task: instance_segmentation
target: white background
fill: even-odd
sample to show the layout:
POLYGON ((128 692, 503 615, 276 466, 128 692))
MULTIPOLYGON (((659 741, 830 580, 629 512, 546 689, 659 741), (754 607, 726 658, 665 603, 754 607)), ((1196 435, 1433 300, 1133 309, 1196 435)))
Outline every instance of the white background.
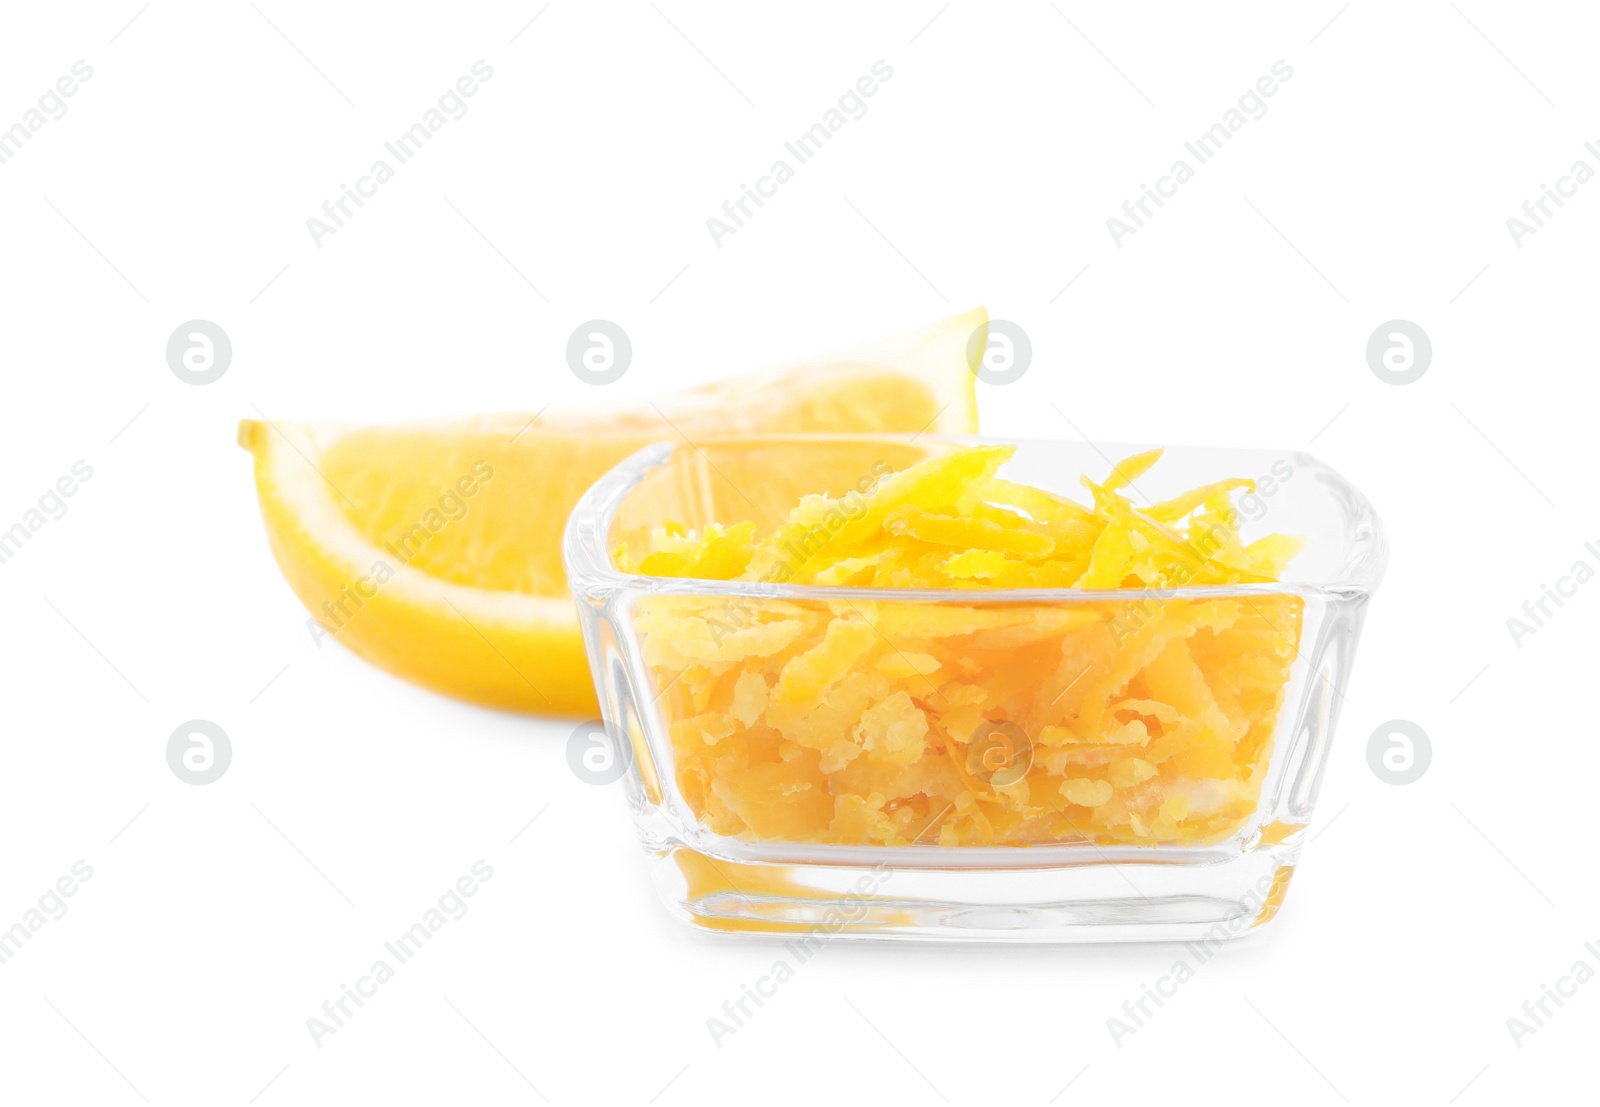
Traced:
POLYGON ((868 1100, 1057 1103, 1121 1100, 1473 1103, 1535 1101, 1590 1078, 1600 982, 1589 983, 1518 1047, 1506 1023, 1600 939, 1594 858, 1596 582, 1518 647, 1505 622, 1600 540, 1593 476, 1593 317, 1600 183, 1589 183, 1519 248, 1505 223, 1600 138, 1596 15, 1575 5, 1314 3, 1309 5, 845 4, 368 5, 120 2, 8 5, 0 22, 0 126, 10 126, 80 58, 94 75, 0 171, 0 524, 10 526, 78 459, 95 475, 0 573, 6 759, 0 774, 0 925, 10 925, 80 858, 95 874, 0 972, 0 1100, 21 1103, 652 1102, 868 1100), (906 948, 833 943, 719 1049, 705 1021, 772 966, 778 946, 695 937, 659 909, 619 793, 578 782, 564 763, 570 725, 476 710, 404 685, 337 648, 316 649, 266 547, 235 423, 241 416, 387 418, 595 401, 561 356, 574 325, 600 315, 628 328, 636 364, 603 398, 637 397, 916 326, 979 303, 1028 330, 1036 361, 1020 382, 979 390, 987 433, 1313 449, 1372 497, 1389 526, 1394 556, 1368 622, 1311 844, 1279 921, 1218 957, 1120 1047, 1106 1023, 1182 954, 1176 947, 906 948), (715 247, 704 223, 881 58, 895 71, 868 106, 736 236, 715 247), (305 1024, 479 858, 495 869, 469 908, 319 1049, 305 1024), (480 58, 495 71, 468 108, 319 249, 305 223, 480 58), (1115 246, 1105 224, 1281 58, 1294 76, 1145 228, 1115 246), (190 718, 214 719, 233 739, 233 767, 207 788, 180 783, 164 761, 167 735, 190 718), (193 388, 167 370, 167 335, 197 316, 227 329, 235 361, 218 383, 193 388), (1435 354, 1422 380, 1397 388, 1368 370, 1367 336, 1394 317, 1425 327, 1435 354), (1420 782, 1396 788, 1367 768, 1367 735, 1397 717, 1431 735, 1434 761, 1420 782))

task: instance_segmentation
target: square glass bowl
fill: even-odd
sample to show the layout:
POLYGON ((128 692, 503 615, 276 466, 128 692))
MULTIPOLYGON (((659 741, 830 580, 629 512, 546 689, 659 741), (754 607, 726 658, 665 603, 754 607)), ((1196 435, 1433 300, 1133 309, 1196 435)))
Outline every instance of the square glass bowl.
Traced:
MULTIPOLYGON (((771 533, 806 492, 845 498, 840 519, 863 509, 884 476, 949 449, 998 439, 848 435, 663 442, 640 451, 595 483, 570 516, 563 551, 607 728, 660 893, 673 914, 707 930, 809 935, 1028 941, 1223 940, 1264 924, 1278 912, 1306 837, 1366 605, 1385 565, 1384 539, 1372 507, 1348 482, 1305 453, 1174 447, 1126 493, 1143 505, 1225 478, 1253 477, 1256 490, 1234 494, 1241 542, 1278 532, 1306 540, 1279 583, 1091 591, 858 588, 751 582, 652 577, 620 571, 612 555, 620 543, 642 552, 656 526, 755 521, 758 537, 771 533)), ((1000 477, 1083 502, 1079 474, 1101 477, 1138 446, 1017 440, 1000 477)), ((826 519, 792 551, 797 562, 827 539, 826 519)))

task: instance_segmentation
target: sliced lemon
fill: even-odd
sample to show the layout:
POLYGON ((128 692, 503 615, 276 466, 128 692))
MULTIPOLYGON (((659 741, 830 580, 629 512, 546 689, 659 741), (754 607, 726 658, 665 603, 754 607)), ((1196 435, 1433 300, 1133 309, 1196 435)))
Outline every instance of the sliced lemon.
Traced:
POLYGON ((309 611, 308 631, 319 645, 335 640, 381 668, 425 687, 475 703, 533 713, 588 717, 598 712, 576 617, 561 566, 561 541, 567 517, 584 490, 617 463, 649 442, 734 434, 862 432, 977 432, 977 412, 967 341, 988 319, 981 308, 845 354, 732 378, 635 407, 499 415, 396 426, 244 420, 238 442, 255 457, 255 478, 269 543, 286 579, 309 611))

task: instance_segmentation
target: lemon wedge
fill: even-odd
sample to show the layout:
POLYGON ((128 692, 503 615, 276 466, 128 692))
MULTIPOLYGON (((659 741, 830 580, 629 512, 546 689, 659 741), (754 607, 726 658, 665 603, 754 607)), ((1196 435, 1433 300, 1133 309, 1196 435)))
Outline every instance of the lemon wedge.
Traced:
POLYGON ((561 563, 561 539, 568 515, 583 492, 615 464, 650 442, 730 435, 845 432, 976 433, 977 411, 967 341, 989 319, 981 307, 906 335, 841 354, 732 378, 633 407, 503 414, 414 424, 368 425, 246 420, 239 427, 239 444, 253 454, 256 486, 270 547, 286 579, 309 612, 307 631, 319 647, 335 640, 384 670, 435 691, 489 707, 585 718, 598 712, 577 620, 561 563))

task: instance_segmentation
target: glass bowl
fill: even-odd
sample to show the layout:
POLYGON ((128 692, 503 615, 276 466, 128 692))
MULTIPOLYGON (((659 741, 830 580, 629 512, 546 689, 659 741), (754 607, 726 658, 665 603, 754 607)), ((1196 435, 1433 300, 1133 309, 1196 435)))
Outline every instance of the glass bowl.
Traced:
MULTIPOLYGON (((644 576, 618 569, 616 548, 646 549, 653 527, 755 521, 759 536, 783 523, 803 492, 842 497, 841 517, 869 502, 883 476, 958 445, 1002 442, 1016 449, 999 476, 1082 502, 1079 474, 1101 475, 1140 446, 924 436, 845 435, 710 439, 653 444, 615 468, 588 490, 570 517, 563 552, 605 721, 661 895, 673 914, 705 930, 852 937, 1045 941, 1224 940, 1264 924, 1278 912, 1305 841, 1367 601, 1382 574, 1386 550, 1376 513, 1349 483, 1305 453, 1173 447, 1127 491, 1141 505, 1227 478, 1253 477, 1255 490, 1235 494, 1238 541, 1284 532, 1306 542, 1279 582, 1121 590, 868 588, 788 584, 783 569, 751 582, 644 576)), ((825 519, 793 551, 800 560, 837 524, 825 519)))

